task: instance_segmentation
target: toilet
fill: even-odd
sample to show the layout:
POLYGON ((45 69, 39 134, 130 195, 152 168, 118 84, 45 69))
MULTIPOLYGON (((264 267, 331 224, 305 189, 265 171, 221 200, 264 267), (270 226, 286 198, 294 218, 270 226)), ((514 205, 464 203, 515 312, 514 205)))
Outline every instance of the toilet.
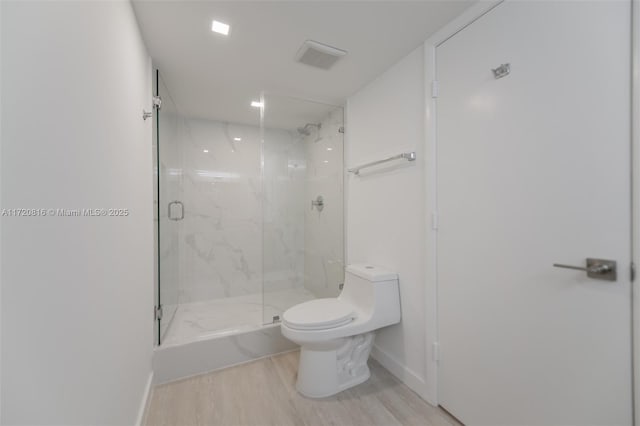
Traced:
POLYGON ((284 312, 281 327, 282 335, 301 346, 296 388, 304 396, 315 398, 327 397, 364 382, 370 377, 367 361, 373 345, 375 330, 400 322, 401 315, 397 274, 376 266, 363 264, 347 266, 343 290, 337 298, 326 298, 313 300, 296 305, 284 312))

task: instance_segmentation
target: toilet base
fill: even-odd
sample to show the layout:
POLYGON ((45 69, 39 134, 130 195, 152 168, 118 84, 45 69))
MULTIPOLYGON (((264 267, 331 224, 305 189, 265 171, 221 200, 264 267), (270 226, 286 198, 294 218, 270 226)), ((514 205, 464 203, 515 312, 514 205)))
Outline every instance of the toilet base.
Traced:
POLYGON ((361 334, 310 346, 305 345, 301 347, 296 388, 302 395, 313 398, 327 397, 364 382, 369 379, 370 373, 367 363, 373 344, 375 332, 361 334))

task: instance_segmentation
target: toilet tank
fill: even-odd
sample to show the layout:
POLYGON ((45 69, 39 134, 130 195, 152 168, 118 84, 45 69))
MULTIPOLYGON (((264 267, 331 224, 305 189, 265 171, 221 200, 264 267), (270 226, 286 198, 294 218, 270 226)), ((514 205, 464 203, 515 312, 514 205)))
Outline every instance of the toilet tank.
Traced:
POLYGON ((399 322, 401 317, 398 280, 398 274, 380 267, 367 264, 354 264, 346 267, 344 288, 338 298, 353 305, 362 316, 369 317, 373 316, 376 323, 388 325, 399 322))

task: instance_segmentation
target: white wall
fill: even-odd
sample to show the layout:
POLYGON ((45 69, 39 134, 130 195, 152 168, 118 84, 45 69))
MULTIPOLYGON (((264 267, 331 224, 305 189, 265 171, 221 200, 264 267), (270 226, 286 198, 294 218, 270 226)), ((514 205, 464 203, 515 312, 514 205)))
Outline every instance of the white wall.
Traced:
POLYGON ((153 292, 152 287, 152 216, 151 121, 142 121, 142 108, 150 110, 151 88, 150 63, 129 2, 2 2, 2 152, 1 175, 3 208, 129 208, 129 217, 2 217, 2 254, 2 424, 99 424, 122 425, 135 423, 151 369, 153 292))
MULTIPOLYGON (((632 197, 632 210, 634 218, 632 225, 633 233, 633 261, 636 266, 640 265, 640 219, 638 215, 640 208, 640 121, 639 117, 640 107, 640 0, 633 0, 632 5, 632 71, 633 75, 632 88, 632 169, 633 175, 632 186, 633 190, 632 197)), ((636 414, 640 412, 640 368, 635 367, 640 365, 640 292, 634 290, 632 308, 633 324, 634 386, 634 410, 636 414)))
MULTIPOLYGON (((2 375, 2 296, 2 263, 3 259, 2 254, 2 246, 1 242, 2 236, 2 222, 0 219, 0 423, 2 423, 2 388, 1 383, 3 382, 2 375)), ((2 115, 3 105, 1 100, 2 98, 2 71, 3 67, 2 65, 3 61, 2 56, 3 35, 1 29, 2 24, 3 8, 0 2, 0 166, 2 161, 2 137, 1 139, 2 131, 2 115)), ((1 173, 0 174, 0 208, 2 205, 2 192, 1 190, 2 186, 1 173)))
POLYGON ((347 107, 347 126, 346 163, 348 167, 409 151, 417 151, 417 160, 413 162, 400 161, 378 167, 375 172, 362 171, 361 176, 349 175, 347 183, 347 258, 349 263, 368 262, 399 272, 402 310, 402 323, 380 331, 377 335, 373 356, 422 396, 426 398, 425 369, 425 318, 424 314, 425 256, 425 219, 424 196, 425 175, 424 136, 424 76, 423 51, 422 47, 410 54, 370 84, 348 99, 347 107))

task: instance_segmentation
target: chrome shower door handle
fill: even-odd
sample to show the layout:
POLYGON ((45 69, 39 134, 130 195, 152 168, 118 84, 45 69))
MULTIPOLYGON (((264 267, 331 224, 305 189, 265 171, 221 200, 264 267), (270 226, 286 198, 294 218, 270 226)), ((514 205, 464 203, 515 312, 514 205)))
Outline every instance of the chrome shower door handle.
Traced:
POLYGON ((588 277, 601 280, 612 281, 616 281, 617 277, 617 268, 616 261, 601 259, 587 258, 585 267, 553 263, 553 267, 583 271, 587 272, 588 277))
POLYGON ((168 204, 168 213, 167 211, 168 219, 171 220, 176 221, 183 220, 185 215, 184 206, 182 202, 176 200, 169 203, 168 204), (175 205, 180 206, 180 216, 174 217, 172 217, 172 206, 175 205))

